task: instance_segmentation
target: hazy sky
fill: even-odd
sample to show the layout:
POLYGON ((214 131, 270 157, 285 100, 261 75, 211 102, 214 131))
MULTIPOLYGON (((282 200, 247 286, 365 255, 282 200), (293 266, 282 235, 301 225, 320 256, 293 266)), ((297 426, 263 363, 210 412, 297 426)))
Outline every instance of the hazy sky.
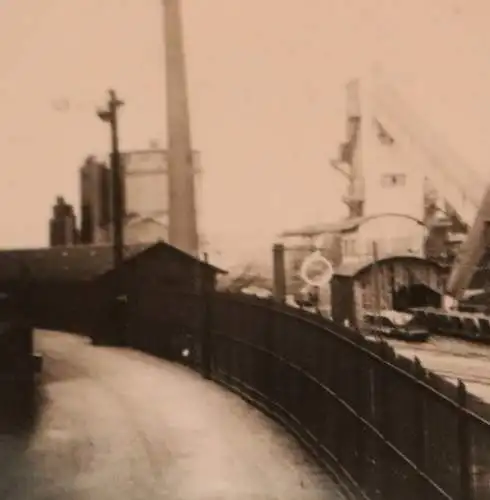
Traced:
MULTIPOLYGON (((485 122, 490 110, 490 35, 487 28, 490 6, 487 0, 303 0, 183 0, 194 146, 201 151, 204 176, 205 229, 212 235, 227 233, 242 249, 288 226, 336 219, 344 213, 340 198, 344 183, 328 164, 344 134, 344 82, 373 60, 379 60, 416 110, 482 173, 488 171, 488 127, 485 122)), ((161 0, 3 0, 0 9, 0 30, 3 42, 0 48, 0 148, 3 158, 0 189, 0 207, 5 216, 0 228, 0 246, 45 245, 50 207, 58 192, 78 206, 77 168, 87 154, 106 151, 109 139, 107 127, 96 119, 94 108, 105 101, 107 87, 114 86, 127 103, 121 117, 122 148, 145 147, 153 137, 165 145, 165 120, 162 15, 161 0), (56 108, 65 101, 70 105, 61 111, 56 108)))

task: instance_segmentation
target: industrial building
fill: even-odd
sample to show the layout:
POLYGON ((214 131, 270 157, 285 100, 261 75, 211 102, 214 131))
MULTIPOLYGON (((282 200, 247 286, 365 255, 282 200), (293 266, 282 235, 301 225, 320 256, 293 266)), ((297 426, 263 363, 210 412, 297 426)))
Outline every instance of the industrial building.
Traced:
POLYGON ((79 243, 79 235, 76 218, 73 206, 67 203, 63 197, 58 196, 52 210, 52 216, 49 222, 49 238, 50 246, 70 246, 79 243))
POLYGON ((81 225, 80 232, 82 244, 96 244, 102 242, 101 228, 107 225, 110 220, 110 182, 111 184, 110 172, 105 163, 97 159, 93 156, 89 156, 79 170, 80 205, 81 225))
MULTIPOLYGON (((124 184, 125 225, 124 229, 125 244, 150 243, 162 240, 168 242, 169 218, 168 158, 166 149, 154 148, 129 151, 120 153, 124 184)), ((87 158, 80 170, 81 228, 81 244, 104 244, 112 241, 111 174, 108 166, 109 160, 100 160, 92 156, 87 158)), ((202 212, 202 200, 201 171, 198 152, 193 152, 193 160, 195 184, 197 221, 199 227, 199 216, 202 212)))
POLYGON ((478 180, 478 175, 431 130, 415 114, 384 76, 378 73, 348 83, 346 105, 346 139, 340 146, 338 155, 331 161, 332 167, 346 179, 347 191, 343 199, 347 209, 346 218, 337 223, 311 225, 284 231, 279 237, 288 254, 295 255, 286 267, 286 281, 291 291, 303 285, 297 271, 306 255, 317 248, 338 270, 345 266, 365 266, 370 262, 394 257, 401 258, 416 257, 437 262, 446 269, 446 276, 464 239, 466 261, 458 267, 465 279, 456 276, 451 282, 460 291, 465 287, 488 286, 488 257, 483 250, 481 221, 490 214, 490 197, 484 193, 486 182, 478 180), (475 220, 481 224, 468 233, 475 220), (472 283, 467 271, 472 268, 472 283))

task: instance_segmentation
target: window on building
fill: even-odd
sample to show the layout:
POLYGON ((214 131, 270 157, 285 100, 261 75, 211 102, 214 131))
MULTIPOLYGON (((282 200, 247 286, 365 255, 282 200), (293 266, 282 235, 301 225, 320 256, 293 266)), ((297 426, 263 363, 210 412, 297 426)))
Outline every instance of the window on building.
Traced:
POLYGON ((356 256, 357 248, 357 242, 355 238, 352 238, 348 237, 350 238, 345 238, 343 241, 343 255, 347 257, 351 257, 356 256))
POLYGON ((388 188, 401 186, 405 185, 406 181, 406 174, 400 173, 391 173, 389 174, 384 174, 381 179, 381 183, 382 187, 388 188))
POLYGON ((349 241, 348 239, 344 239, 342 243, 342 252, 344 256, 344 257, 349 256, 349 241))

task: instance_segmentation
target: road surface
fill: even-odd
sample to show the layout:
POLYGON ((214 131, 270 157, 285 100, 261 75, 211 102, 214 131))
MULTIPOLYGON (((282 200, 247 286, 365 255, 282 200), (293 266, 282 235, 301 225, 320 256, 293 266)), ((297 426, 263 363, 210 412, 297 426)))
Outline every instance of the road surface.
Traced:
POLYGON ((93 346, 78 337, 52 332, 38 332, 36 341, 44 356, 44 386, 47 399, 39 425, 24 454, 21 444, 5 442, 0 459, 0 498, 20 500, 260 500, 333 500, 342 498, 333 483, 278 426, 234 395, 185 368, 130 350, 93 346))

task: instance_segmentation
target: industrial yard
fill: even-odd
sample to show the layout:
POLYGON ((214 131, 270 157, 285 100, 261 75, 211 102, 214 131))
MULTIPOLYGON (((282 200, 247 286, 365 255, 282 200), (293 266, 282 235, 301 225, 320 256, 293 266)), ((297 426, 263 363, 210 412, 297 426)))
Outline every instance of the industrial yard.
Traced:
POLYGON ((398 354, 411 358, 418 357, 424 367, 454 382, 460 379, 466 384, 469 392, 490 403, 490 375, 489 371, 490 353, 490 346, 472 343, 468 341, 433 336, 427 343, 410 344, 402 341, 390 340, 389 344, 394 348, 398 354))

